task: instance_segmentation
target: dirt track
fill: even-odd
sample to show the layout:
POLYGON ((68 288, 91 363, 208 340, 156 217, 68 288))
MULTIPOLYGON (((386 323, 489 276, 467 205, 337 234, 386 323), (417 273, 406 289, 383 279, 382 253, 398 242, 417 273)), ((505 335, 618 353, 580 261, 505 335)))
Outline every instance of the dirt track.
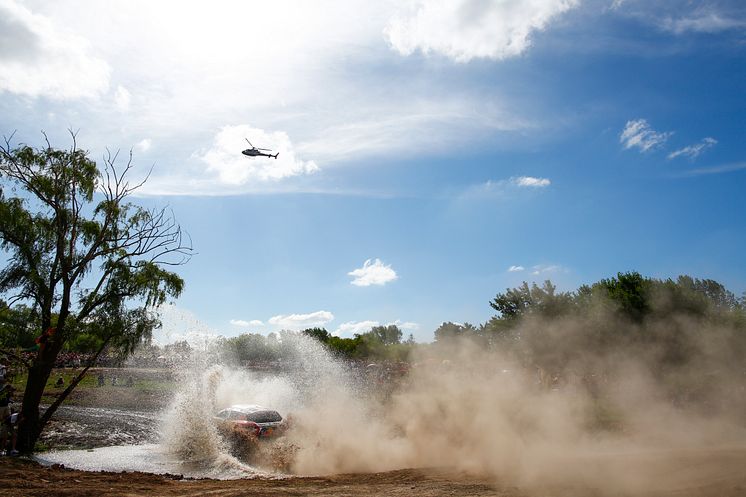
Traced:
POLYGON ((611 462, 618 472, 631 474, 645 467, 653 478, 647 488, 629 488, 625 490, 601 491, 592 485, 560 484, 538 488, 519 488, 464 473, 430 470, 401 470, 383 473, 338 475, 328 477, 236 480, 184 480, 177 476, 162 476, 140 473, 91 473, 57 467, 41 467, 31 461, 3 458, 0 463, 0 495, 17 496, 95 496, 104 495, 149 496, 153 495, 176 496, 196 496, 200 495, 239 496, 319 495, 330 496, 445 496, 562 497, 638 496, 683 497, 727 497, 746 496, 746 449, 684 452, 675 457, 670 454, 626 455, 611 462))
POLYGON ((199 496, 203 495, 238 496, 323 495, 327 496, 406 495, 511 496, 525 495, 514 489, 496 490, 487 482, 471 477, 410 470, 373 474, 343 475, 327 477, 303 478, 235 480, 182 480, 177 477, 160 476, 141 473, 92 473, 56 468, 42 468, 31 462, 19 460, 5 460, 0 468, 0 494, 18 496, 98 496, 105 495, 150 496, 154 495, 175 496, 199 496))
MULTIPOLYGON (((58 467, 43 467, 32 461, 0 457, 0 496, 97 496, 101 495, 152 496, 242 495, 263 496, 298 495, 350 496, 479 496, 524 497, 643 497, 746 497, 746 446, 722 447, 615 452, 569 456, 565 454, 538 477, 542 487, 497 481, 488 477, 447 470, 404 469, 381 473, 363 473, 317 477, 260 478, 240 480, 190 480, 183 477, 134 472, 88 472, 58 467)), ((60 410, 46 440, 53 447, 95 447, 121 443, 138 443, 150 440, 156 410, 154 404, 141 404, 148 412, 128 411, 129 402, 121 405, 123 394, 109 397, 113 404, 102 407, 71 406, 60 410)))

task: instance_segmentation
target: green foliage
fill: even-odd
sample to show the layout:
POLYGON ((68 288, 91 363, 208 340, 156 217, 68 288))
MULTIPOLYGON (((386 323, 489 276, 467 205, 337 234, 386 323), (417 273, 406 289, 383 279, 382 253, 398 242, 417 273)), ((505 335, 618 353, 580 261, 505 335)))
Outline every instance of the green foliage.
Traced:
POLYGON ((331 336, 327 344, 330 350, 337 355, 344 357, 356 358, 361 356, 360 348, 361 340, 359 335, 353 338, 346 338, 331 336))
POLYGON ((4 302, 0 300, 0 348, 8 349, 13 348, 18 348, 25 349, 33 346, 37 335, 37 331, 34 326, 35 318, 31 309, 24 305, 18 305, 14 307, 10 307, 4 302))
POLYGON ((619 273, 616 278, 604 279, 592 286, 590 291, 600 293, 618 305, 620 313, 635 322, 641 322, 649 311, 651 291, 653 284, 653 280, 644 278, 637 272, 619 273))
MULTIPOLYGON (((525 283, 498 295, 490 304, 498 313, 477 331, 484 344, 499 348, 529 367, 539 368, 550 375, 581 375, 587 378, 602 378, 619 361, 633 361, 649 370, 661 383, 672 398, 707 399, 715 386, 731 384, 730 378, 742 377, 746 353, 746 309, 742 301, 717 281, 686 276, 663 280, 645 277, 634 271, 582 286, 572 293, 558 293, 548 281, 542 288, 525 283)), ((436 343, 445 344, 454 336, 468 336, 456 324, 444 323, 436 332, 436 343)))
POLYGON ((556 287, 547 279, 540 288, 535 282, 529 287, 528 282, 523 282, 521 286, 511 289, 507 289, 505 293, 500 293, 490 302, 490 306, 499 313, 502 318, 509 319, 519 318, 529 314, 539 314, 549 317, 560 316, 572 311, 574 301, 572 293, 561 292, 557 293, 556 287))
POLYGON ((315 328, 304 329, 302 333, 313 338, 314 338, 323 343, 328 343, 331 337, 330 333, 326 329, 322 328, 315 327, 315 328))
POLYGON ((101 338, 92 333, 78 333, 66 343, 66 349, 73 352, 85 353, 86 354, 94 353, 102 346, 103 342, 101 338))
MULTIPOLYGON (((172 296, 177 296, 183 289, 183 279, 166 268, 187 262, 192 248, 183 242, 181 229, 166 210, 146 210, 127 201, 142 183, 130 185, 127 175, 131 168, 131 160, 119 171, 115 165, 117 154, 106 157, 101 171, 85 150, 79 150, 73 133, 72 146, 66 150, 50 147, 36 149, 26 145, 12 147, 8 139, 0 148, 0 246, 8 262, 0 272, 0 293, 31 306, 32 327, 45 338, 31 364, 23 401, 24 422, 20 428, 23 442, 29 449, 60 402, 55 402, 40 419, 38 407, 46 383, 57 356, 69 342, 75 347, 91 348, 98 344, 97 354, 106 346, 123 355, 130 353, 159 323, 150 310, 172 296)), ((66 390, 60 397, 61 402, 71 390, 66 390)))
POLYGON ((375 326, 368 332, 363 335, 369 337, 373 340, 377 340, 384 345, 400 344, 403 333, 397 326, 392 324, 393 325, 375 326))
POLYGON ((481 331, 468 323, 460 324, 449 322, 444 322, 435 330, 434 335, 435 341, 441 343, 451 341, 455 339, 472 338, 472 339, 481 335, 481 331))

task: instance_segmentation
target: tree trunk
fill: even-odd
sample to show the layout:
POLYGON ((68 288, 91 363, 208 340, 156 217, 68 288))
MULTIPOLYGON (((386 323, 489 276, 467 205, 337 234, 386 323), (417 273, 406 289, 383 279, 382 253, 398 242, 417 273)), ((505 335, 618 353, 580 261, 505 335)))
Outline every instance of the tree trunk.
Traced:
POLYGON ((29 370, 24 395, 18 432, 17 447, 20 452, 27 454, 32 452, 41 432, 39 407, 46 385, 64 341, 52 336, 47 343, 40 349, 29 370))

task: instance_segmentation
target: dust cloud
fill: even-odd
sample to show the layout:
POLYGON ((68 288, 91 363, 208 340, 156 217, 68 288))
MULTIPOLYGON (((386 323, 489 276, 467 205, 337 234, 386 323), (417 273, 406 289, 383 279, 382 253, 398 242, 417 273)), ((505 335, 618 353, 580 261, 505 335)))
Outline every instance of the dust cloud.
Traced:
POLYGON ((528 321, 523 332, 526 337, 540 329, 551 346, 545 353, 564 354, 563 348, 573 347, 572 359, 560 373, 544 371, 525 358, 469 340, 453 340, 446 345, 420 346, 408 373, 381 384, 371 379, 366 368, 335 359, 315 339, 289 334, 285 337, 294 354, 281 374, 249 372, 219 365, 189 377, 188 386, 175 398, 163 435, 175 452, 185 458, 219 458, 226 452, 210 418, 219 409, 235 403, 256 403, 277 409, 292 425, 283 440, 289 472, 301 475, 370 472, 419 467, 440 467, 488 475, 503 483, 528 487, 551 485, 578 485, 610 493, 670 490, 694 482, 712 467, 691 470, 691 458, 710 451, 723 454, 746 446, 744 423, 744 381, 742 369, 711 371, 713 359, 726 352, 700 344, 684 367, 663 374, 655 367, 658 351, 632 344, 604 354, 578 349, 577 331, 586 324, 568 319, 561 322, 528 321), (671 396, 671 384, 700 381, 703 376, 708 380, 695 398, 671 396))

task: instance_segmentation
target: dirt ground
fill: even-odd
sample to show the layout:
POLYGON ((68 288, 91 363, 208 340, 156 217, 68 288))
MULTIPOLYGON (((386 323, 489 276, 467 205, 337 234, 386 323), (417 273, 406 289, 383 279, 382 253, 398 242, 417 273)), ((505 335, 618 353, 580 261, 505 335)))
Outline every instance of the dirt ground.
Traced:
POLYGON ((596 488, 576 484, 518 488, 474 475, 443 470, 406 469, 382 473, 337 475, 322 477, 295 477, 276 479, 260 478, 240 480, 188 480, 175 475, 159 475, 136 473, 83 472, 58 466, 43 467, 29 460, 4 458, 0 462, 0 495, 15 496, 191 496, 212 495, 229 497, 236 496, 277 496, 281 495, 342 496, 489 496, 512 497, 571 497, 640 496, 669 497, 746 497, 746 449, 733 449, 679 454, 675 458, 677 474, 661 472, 672 460, 671 454, 649 455, 641 459, 637 457, 620 459, 615 467, 618 472, 638 471, 642 465, 659 474, 667 482, 664 486, 652 481, 649 488, 621 491, 602 491, 596 488))

